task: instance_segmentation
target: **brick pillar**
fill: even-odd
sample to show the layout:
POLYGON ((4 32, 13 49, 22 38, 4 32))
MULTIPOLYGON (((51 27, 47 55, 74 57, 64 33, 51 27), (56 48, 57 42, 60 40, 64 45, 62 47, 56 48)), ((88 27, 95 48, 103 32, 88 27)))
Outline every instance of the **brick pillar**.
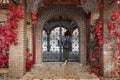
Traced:
POLYGON ((29 52, 33 54, 33 44, 32 35, 33 37, 32 32, 32 27, 33 26, 29 25, 27 27, 27 35, 28 43, 27 44, 30 51, 29 52))
POLYGON ((80 42, 80 54, 79 57, 80 55, 80 60, 79 60, 81 64, 86 65, 86 44, 87 46, 86 41, 86 29, 85 25, 81 24, 80 29, 80 35, 79 36, 80 40, 79 44, 80 42))
POLYGON ((27 13, 27 19, 28 23, 26 27, 27 27, 26 34, 27 34, 28 44, 27 45, 30 51, 29 52, 33 54, 33 28, 32 23, 31 14, 29 13, 27 13))
MULTIPOLYGON (((80 29, 79 39, 80 37, 79 41, 80 39, 79 44, 80 42, 79 48, 80 46, 79 50, 80 54, 79 57, 80 55, 80 60, 79 60, 81 64, 86 65, 86 51, 87 53, 86 47, 87 43, 86 42, 86 29, 85 22, 86 21, 81 21, 81 24, 78 25, 81 25, 79 31, 80 29)), ((83 19, 85 20, 85 18, 83 19)))
POLYGON ((104 0, 105 8, 104 6, 103 13, 103 22, 104 20, 103 29, 103 36, 104 40, 103 49, 103 71, 104 75, 103 73, 104 77, 111 77, 111 70, 115 69, 114 68, 113 60, 112 55, 114 53, 111 49, 111 45, 116 45, 115 42, 116 42, 115 38, 111 38, 110 42, 107 38, 108 37, 107 32, 108 31, 107 28, 107 22, 108 22, 112 19, 110 19, 112 14, 111 14, 114 9, 115 9, 115 5, 117 5, 115 3, 111 5, 107 5, 109 4, 111 0, 104 0))
MULTIPOLYGON (((90 25, 91 13, 90 11, 87 15, 86 13, 86 19, 87 17, 86 22, 86 44, 89 44, 90 40, 90 28, 91 26, 90 25)), ((89 60, 89 55, 90 57, 89 53, 90 55, 90 50, 88 46, 86 46, 86 64, 89 60)))
MULTIPOLYGON (((22 18, 18 24, 18 26, 16 30, 19 32, 17 37, 18 41, 18 45, 17 46, 11 45, 10 47, 9 62, 9 76, 12 77, 22 77, 24 74, 26 70, 25 68, 26 64, 25 66, 26 60, 26 54, 25 56, 26 52, 26 43, 25 45, 26 41, 26 37, 25 22, 25 16, 23 19, 22 18)), ((22 6, 23 10, 24 12, 24 6, 22 6)))
MULTIPOLYGON (((42 62, 42 29, 38 29, 37 27, 38 27, 37 25, 35 30, 37 31, 35 31, 36 33, 35 37, 36 35, 36 63, 35 61, 36 65, 40 65, 42 62)), ((39 25, 39 27, 40 27, 40 26, 39 25)))

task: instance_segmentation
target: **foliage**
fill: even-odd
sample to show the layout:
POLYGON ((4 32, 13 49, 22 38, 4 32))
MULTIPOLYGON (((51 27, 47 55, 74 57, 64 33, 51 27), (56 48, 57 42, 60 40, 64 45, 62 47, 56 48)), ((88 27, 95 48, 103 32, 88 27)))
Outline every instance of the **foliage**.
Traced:
POLYGON ((102 32, 103 34, 102 26, 103 22, 101 20, 97 20, 99 21, 95 24, 96 25, 90 28, 92 28, 91 31, 92 29, 91 34, 93 35, 90 35, 94 38, 92 39, 91 39, 88 45, 90 49, 90 55, 89 60, 90 70, 89 68, 90 73, 94 73, 98 76, 102 75, 100 74, 101 72, 100 73, 101 69, 101 65, 102 66, 100 61, 102 52, 103 39, 103 35, 102 32))
POLYGON ((28 71, 32 68, 31 67, 34 63, 33 59, 33 55, 30 53, 29 52, 28 46, 26 49, 27 54, 26 52, 26 71, 28 71))
POLYGON ((8 8, 10 12, 7 14, 7 19, 3 25, 1 23, 0 26, 0 67, 8 67, 9 52, 9 48, 12 44, 17 45, 17 37, 18 31, 14 29, 18 28, 17 27, 19 20, 23 18, 23 14, 22 9, 20 6, 13 7, 15 6, 9 6, 8 8))
POLYGON ((110 42, 113 36, 115 40, 116 38, 117 42, 117 54, 116 51, 115 47, 110 46, 113 48, 111 49, 113 53, 113 59, 114 63, 113 61, 114 65, 114 68, 111 72, 111 76, 114 77, 119 77, 120 75, 120 36, 119 27, 116 27, 120 25, 120 5, 119 7, 120 3, 116 9, 115 8, 111 16, 111 22, 108 22, 107 28, 108 32, 108 38, 110 42))
POLYGON ((37 12, 32 12, 32 23, 35 24, 37 23, 37 12))

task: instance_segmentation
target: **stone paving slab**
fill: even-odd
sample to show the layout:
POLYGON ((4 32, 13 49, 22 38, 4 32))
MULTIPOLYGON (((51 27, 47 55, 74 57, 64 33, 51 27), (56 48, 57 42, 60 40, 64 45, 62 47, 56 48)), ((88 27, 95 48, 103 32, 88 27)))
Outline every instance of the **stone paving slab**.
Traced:
POLYGON ((96 75, 92 74, 89 74, 88 70, 87 72, 87 67, 80 64, 81 63, 75 62, 70 62, 66 65, 63 64, 63 62, 51 62, 47 63, 49 62, 45 62, 43 63, 39 66, 34 66, 30 72, 27 72, 27 74, 23 76, 23 79, 32 79, 30 78, 35 79, 35 78, 38 79, 45 79, 60 80, 99 80, 99 79, 96 75))
MULTIPOLYGON (((0 80, 99 80, 101 79, 22 79, 10 78, 0 78, 0 80)), ((103 79, 100 80, 104 80, 120 80, 120 79, 116 78, 118 79, 114 78, 105 78, 103 79)))
MULTIPOLYGON (((43 63, 39 65, 36 66, 36 65, 33 66, 31 70, 32 71, 27 72, 22 78, 12 78, 8 77, 6 73, 2 74, 1 73, 0 80, 100 80, 96 75, 92 74, 89 74, 88 70, 87 72, 88 67, 84 66, 79 63, 75 62, 70 62, 66 65, 63 65, 63 62, 48 62, 50 63, 44 62, 46 63, 43 63)), ((101 80, 120 80, 120 79, 110 78, 104 78, 102 79, 101 80)))

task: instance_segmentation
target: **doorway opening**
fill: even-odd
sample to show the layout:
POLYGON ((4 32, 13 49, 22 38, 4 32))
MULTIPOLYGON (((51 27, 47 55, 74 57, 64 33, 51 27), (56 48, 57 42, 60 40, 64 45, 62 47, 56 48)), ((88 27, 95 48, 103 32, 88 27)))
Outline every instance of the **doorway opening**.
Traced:
POLYGON ((61 46, 59 42, 61 41, 65 31, 69 30, 70 32, 71 30, 72 36, 72 50, 69 55, 69 61, 72 62, 78 62, 79 60, 79 32, 77 24, 73 21, 64 16, 56 16, 46 22, 43 29, 42 34, 42 59, 43 62, 62 62, 64 60, 63 57, 63 49, 62 44, 61 46))

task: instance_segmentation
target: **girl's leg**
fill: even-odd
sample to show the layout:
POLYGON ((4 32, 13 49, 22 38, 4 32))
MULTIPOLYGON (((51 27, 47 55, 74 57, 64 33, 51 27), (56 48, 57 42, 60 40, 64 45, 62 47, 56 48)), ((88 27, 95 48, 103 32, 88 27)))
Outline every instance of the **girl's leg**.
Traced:
POLYGON ((63 49, 63 56, 64 60, 68 62, 69 54, 70 51, 67 49, 63 49))

